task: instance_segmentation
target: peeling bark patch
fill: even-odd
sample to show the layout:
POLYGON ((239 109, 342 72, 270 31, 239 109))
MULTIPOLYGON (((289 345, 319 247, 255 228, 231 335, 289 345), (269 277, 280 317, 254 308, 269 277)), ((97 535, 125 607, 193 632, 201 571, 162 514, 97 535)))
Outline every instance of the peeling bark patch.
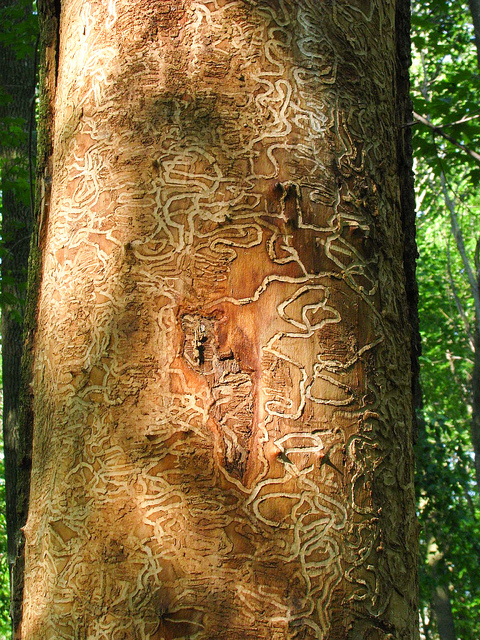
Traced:
POLYGON ((188 364, 196 373, 204 378, 210 390, 210 399, 209 414, 219 428, 223 445, 222 460, 228 473, 241 480, 245 474, 248 460, 250 439, 253 431, 254 409, 254 386, 253 374, 241 370, 240 363, 231 350, 219 352, 214 320, 200 316, 184 315, 181 323, 184 334, 183 355, 188 364))
POLYGON ((181 322, 182 329, 184 333, 183 352, 183 356, 191 368, 205 376, 211 376, 213 372, 213 366, 215 355, 215 346, 213 340, 213 331, 212 320, 198 316, 188 315, 183 315, 181 322))
MULTIPOLYGON (((241 480, 245 472, 248 460, 249 448, 249 443, 253 428, 253 413, 254 405, 252 376, 238 370, 238 364, 235 360, 230 367, 234 370, 229 371, 226 366, 212 388, 212 392, 215 402, 212 414, 220 426, 225 447, 224 459, 227 471, 241 480)), ((231 360, 222 361, 218 373, 231 360)))

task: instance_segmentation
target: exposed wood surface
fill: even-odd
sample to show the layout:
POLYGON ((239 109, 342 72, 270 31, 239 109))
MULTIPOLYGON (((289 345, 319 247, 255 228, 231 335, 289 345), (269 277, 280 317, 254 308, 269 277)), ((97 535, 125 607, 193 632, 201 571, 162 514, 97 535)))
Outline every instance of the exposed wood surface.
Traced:
POLYGON ((30 515, 26 528, 26 592, 22 639, 168 640, 411 639, 415 632, 415 527, 412 490, 410 333, 404 284, 402 219, 397 138, 404 133, 396 107, 395 2, 191 1, 63 0, 49 195, 42 216, 43 263, 34 354, 34 453, 30 515))

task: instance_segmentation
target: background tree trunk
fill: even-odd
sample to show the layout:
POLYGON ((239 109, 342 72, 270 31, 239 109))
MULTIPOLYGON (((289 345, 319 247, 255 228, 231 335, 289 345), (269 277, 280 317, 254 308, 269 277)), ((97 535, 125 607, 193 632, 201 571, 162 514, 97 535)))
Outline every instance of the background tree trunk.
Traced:
POLYGON ((469 5, 473 23, 474 29, 474 36, 477 54, 477 60, 479 68, 480 66, 480 0, 469 0, 469 5))
POLYGON ((456 640, 456 637, 454 621, 449 594, 447 590, 444 586, 437 584, 433 596, 433 609, 434 609, 438 632, 440 640, 456 640))
POLYGON ((110 2, 62 1, 57 75, 52 47, 46 49, 52 154, 42 152, 42 196, 38 238, 42 256, 36 331, 31 330, 34 439, 30 510, 27 525, 23 639, 63 638, 330 639, 414 638, 416 625, 416 532, 412 481, 410 327, 404 268, 404 234, 411 219, 407 132, 405 70, 397 55, 405 51, 407 3, 382 0, 370 4, 276 1, 166 2, 119 0, 110 2))
POLYGON ((474 342, 475 346, 474 355, 474 359, 472 375, 472 422, 471 427, 473 448, 475 456, 475 466, 477 489, 480 496, 480 326, 480 318, 476 317, 474 342))
MULTIPOLYGON (((30 469, 26 469, 22 453, 25 441, 20 425, 19 412, 23 320, 30 239, 33 221, 30 199, 29 175, 32 169, 28 162, 34 163, 34 157, 29 158, 29 152, 35 149, 34 105, 35 83, 35 53, 32 45, 30 54, 18 59, 14 46, 0 45, 0 86, 11 99, 0 104, 0 118, 11 127, 14 120, 19 133, 13 136, 11 144, 2 144, 1 155, 1 233, 2 237, 1 268, 1 314, 3 394, 3 431, 6 490, 6 515, 9 565, 12 566, 16 559, 21 526, 25 524, 26 514, 25 507, 28 491, 25 481, 30 469)), ((0 10, 4 11, 20 5, 10 0, 0 0, 0 10)), ((31 14, 32 7, 25 2, 23 14, 26 19, 31 14)), ((13 601, 15 602, 16 590, 12 584, 13 601)))
POLYGON ((456 632, 448 588, 446 585, 444 559, 443 552, 440 551, 435 540, 431 539, 428 549, 429 556, 427 561, 431 571, 432 583, 432 611, 434 612, 437 629, 440 640, 456 640, 456 632))
MULTIPOLYGON (((477 490, 480 496, 480 312, 476 306, 475 311, 474 355, 472 375, 472 422, 471 427, 473 448, 475 456, 475 466, 477 490)), ((474 260, 475 286, 476 297, 480 297, 480 235, 476 243, 474 260)))

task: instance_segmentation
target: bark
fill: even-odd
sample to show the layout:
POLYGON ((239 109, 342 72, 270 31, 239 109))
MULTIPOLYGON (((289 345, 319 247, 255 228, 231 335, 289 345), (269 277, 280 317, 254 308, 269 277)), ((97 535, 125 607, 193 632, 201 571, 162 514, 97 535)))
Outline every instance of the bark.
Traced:
MULTIPOLYGON (((480 331, 479 327, 480 323, 480 318, 477 317, 476 320, 474 360, 472 375, 472 420, 471 424, 472 438, 472 442, 475 455, 475 469, 477 490, 480 495, 480 331)), ((478 280, 480 292, 480 276, 478 280)))
POLYGON ((434 614, 438 633, 440 640, 456 640, 456 635, 455 626, 449 593, 448 589, 445 583, 445 569, 444 565, 443 554, 438 548, 436 543, 433 539, 429 545, 429 558, 428 563, 430 567, 432 579, 434 584, 432 598, 432 610, 434 614))
POLYGON ((469 4, 470 10, 472 17, 474 29, 474 34, 475 42, 477 53, 477 60, 479 68, 480 66, 480 0, 469 0, 469 4))
POLYGON ((450 253, 449 243, 446 248, 447 254, 447 273, 449 285, 453 296, 456 308, 462 322, 472 354, 475 353, 475 343, 474 334, 472 331, 470 323, 461 300, 453 276, 451 268, 450 253))
POLYGON ((411 183, 406 134, 406 81, 396 54, 405 35, 407 4, 381 0, 370 5, 281 0, 204 2, 136 0, 94 1, 64 0, 60 11, 58 74, 49 62, 51 154, 44 153, 38 239, 42 260, 31 355, 34 442, 29 516, 27 521, 24 615, 17 637, 27 640, 54 638, 136 638, 381 640, 416 637, 416 530, 412 481, 412 406, 411 331, 404 270, 413 252, 405 249, 411 183))
MULTIPOLYGON (((28 130, 31 125, 35 82, 34 65, 35 54, 32 46, 31 55, 21 60, 17 59, 12 49, 5 46, 0 46, 0 85, 13 99, 0 107, 1 118, 22 118, 26 135, 24 143, 14 146, 2 146, 2 167, 0 188, 2 195, 2 240, 1 285, 3 302, 1 317, 3 392, 3 428, 6 493, 7 548, 10 567, 16 562, 20 528, 25 523, 26 513, 22 519, 18 499, 24 471, 19 450, 23 437, 19 421, 19 395, 20 391, 23 317, 30 237, 32 225, 32 213, 28 201, 28 185, 23 193, 19 187, 19 178, 27 179, 29 162, 29 140, 34 132, 28 130)), ((0 0, 0 10, 16 4, 10 0, 0 0)), ((25 7, 26 14, 32 9, 25 7)))
MULTIPOLYGON (((399 162, 398 170, 400 181, 400 185, 404 254, 405 281, 407 301, 409 313, 408 317, 411 330, 411 343, 412 396, 414 409, 414 441, 418 438, 419 426, 416 421, 416 416, 420 414, 422 406, 422 391, 420 383, 419 366, 419 360, 421 352, 421 343, 418 313, 418 287, 416 273, 416 261, 418 254, 416 239, 416 219, 414 177, 412 166, 412 131, 410 127, 404 127, 403 135, 397 137, 397 151, 399 162)), ((410 4, 399 2, 397 6, 396 24, 397 28, 397 117, 400 122, 412 122, 413 110, 410 94, 410 82, 409 69, 411 64, 410 17, 410 4)))
MULTIPOLYGON (((474 352, 474 361, 472 375, 472 441, 475 454, 475 466, 477 489, 480 495, 480 312, 476 309, 475 319, 474 352)), ((476 281, 476 289, 477 295, 480 299, 480 235, 477 239, 474 258, 476 281)))
POLYGON ((440 585, 437 585, 433 597, 433 608, 435 615, 437 626, 437 628, 440 640, 455 640, 457 639, 449 594, 446 588, 440 585))

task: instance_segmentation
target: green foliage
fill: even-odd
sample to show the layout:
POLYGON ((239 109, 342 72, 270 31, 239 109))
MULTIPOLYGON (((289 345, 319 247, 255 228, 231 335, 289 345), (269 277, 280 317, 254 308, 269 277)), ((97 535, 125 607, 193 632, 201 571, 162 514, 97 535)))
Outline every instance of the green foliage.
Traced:
MULTIPOLYGON (((429 1, 413 4, 413 33, 412 40, 415 54, 413 68, 414 96, 414 108, 417 113, 428 116, 433 124, 442 126, 448 134, 467 147, 480 139, 480 118, 474 116, 480 115, 479 90, 479 80, 470 15, 467 2, 457 0, 429 1)), ((426 159, 431 170, 438 176, 441 164, 460 171, 474 184, 480 177, 480 166, 478 162, 450 144, 443 143, 430 131, 426 132, 417 124, 414 139, 419 158, 426 159), (443 163, 436 160, 438 146, 441 146, 443 163)))
MULTIPOLYGON (((462 150, 427 126, 418 123, 413 126, 418 218, 417 238, 419 247, 418 276, 420 295, 419 315, 422 340, 421 379, 424 395, 424 406, 420 419, 420 433, 417 448, 417 493, 421 526, 420 549, 420 590, 425 636, 438 639, 431 608, 433 589, 440 582, 449 592, 457 635, 461 640, 476 640, 480 635, 480 574, 477 567, 480 554, 480 502, 474 478, 473 455, 470 432, 471 410, 471 377, 473 362, 473 338, 475 317, 472 290, 466 274, 466 262, 461 257, 451 229, 451 214, 446 201, 446 194, 451 201, 465 246, 465 259, 473 268, 475 244, 480 231, 480 198, 477 187, 480 177, 480 164, 462 150), (433 572, 430 552, 433 542, 441 557, 441 562, 433 572)), ((413 31, 414 61, 412 75, 414 110, 460 143, 474 150, 480 149, 480 85, 468 3, 460 0, 427 0, 413 5, 413 31)))
POLYGON ((0 45, 7 47, 14 52, 17 59, 22 60, 30 56, 36 41, 38 33, 38 22, 36 11, 32 11, 32 2, 28 0, 20 0, 10 6, 0 8, 0 24, 4 25, 8 25, 8 29, 4 29, 0 31, 0 45))
POLYGON ((0 146, 13 148, 24 146, 27 140, 27 132, 23 118, 3 117, 0 122, 0 146))

